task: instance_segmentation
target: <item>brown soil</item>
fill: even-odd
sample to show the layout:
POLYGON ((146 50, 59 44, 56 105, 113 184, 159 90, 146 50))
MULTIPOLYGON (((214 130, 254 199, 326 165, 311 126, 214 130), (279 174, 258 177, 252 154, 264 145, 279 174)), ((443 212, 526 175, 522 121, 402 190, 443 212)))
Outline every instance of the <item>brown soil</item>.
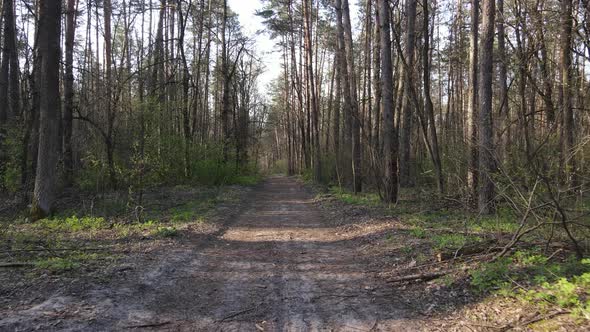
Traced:
POLYGON ((363 258, 356 239, 342 235, 333 223, 325 221, 319 208, 313 201, 313 196, 292 178, 272 177, 252 191, 238 215, 227 219, 218 231, 208 236, 185 239, 179 245, 142 262, 143 266, 133 265, 128 270, 111 276, 113 280, 105 285, 84 285, 85 289, 72 289, 67 286, 44 299, 38 299, 28 306, 20 306, 20 310, 8 310, 0 320, 0 329, 13 330, 117 330, 133 328, 142 329, 175 330, 287 330, 291 331, 312 330, 411 330, 417 328, 408 321, 414 314, 377 275, 369 270, 369 260, 363 258))
MULTIPOLYGON (((417 254, 430 255, 429 251, 394 218, 367 209, 314 200, 314 195, 294 179, 287 177, 271 177, 254 189, 244 191, 245 198, 239 203, 218 207, 217 212, 220 221, 206 231, 187 228, 179 238, 170 241, 135 243, 134 251, 120 264, 104 268, 101 278, 81 275, 68 281, 50 276, 31 284, 17 282, 7 301, 0 301, 0 331, 81 331, 157 330, 164 331, 446 331, 494 330, 506 324, 500 318, 478 313, 479 308, 489 306, 470 294, 464 284, 445 285, 437 281, 400 284, 387 283, 393 271, 409 271, 416 267, 417 254)), ((527 314, 523 312, 516 319, 526 321, 527 314)), ((511 314, 501 315, 511 321, 511 314)))

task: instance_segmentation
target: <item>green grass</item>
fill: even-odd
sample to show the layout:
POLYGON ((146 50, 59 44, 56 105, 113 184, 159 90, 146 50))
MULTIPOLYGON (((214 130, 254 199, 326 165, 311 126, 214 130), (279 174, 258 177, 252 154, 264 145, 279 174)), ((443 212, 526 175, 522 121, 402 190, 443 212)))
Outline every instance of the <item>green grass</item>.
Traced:
POLYGON ((427 233, 426 232, 423 228, 419 227, 415 227, 410 230, 410 234, 414 236, 415 237, 420 238, 422 239, 427 237, 427 233))
POLYGON ((454 250, 465 246, 471 243, 475 243, 481 241, 481 238, 474 236, 469 236, 461 234, 454 233, 452 234, 436 234, 431 237, 434 244, 434 248, 439 250, 450 249, 454 250))
POLYGON ((373 193, 359 193, 355 194, 344 189, 340 187, 334 186, 329 189, 329 190, 332 195, 341 201, 345 203, 353 205, 372 206, 378 206, 382 204, 378 195, 373 193))
POLYGON ((576 318, 590 319, 590 259, 579 260, 572 256, 561 262, 549 262, 547 257, 535 251, 517 251, 513 256, 499 259, 494 262, 482 264, 479 268, 470 273, 471 285, 475 291, 482 294, 492 292, 500 296, 511 297, 535 305, 541 310, 547 310, 551 308, 559 308, 570 310, 576 318))
POLYGON ((111 256, 107 253, 89 253, 77 251, 73 251, 62 257, 42 257, 34 261, 35 268, 52 273, 62 273, 76 270, 85 265, 91 264, 101 259, 109 258, 114 260, 115 256, 111 256))
POLYGON ((158 237, 174 237, 178 235, 178 231, 175 227, 171 226, 159 226, 152 231, 152 235, 158 237))
POLYGON ((36 229, 46 229, 54 231, 69 232, 75 232, 93 230, 103 229, 109 226, 104 217, 83 216, 79 217, 73 214, 72 216, 63 218, 56 217, 51 219, 42 219, 33 224, 36 229))

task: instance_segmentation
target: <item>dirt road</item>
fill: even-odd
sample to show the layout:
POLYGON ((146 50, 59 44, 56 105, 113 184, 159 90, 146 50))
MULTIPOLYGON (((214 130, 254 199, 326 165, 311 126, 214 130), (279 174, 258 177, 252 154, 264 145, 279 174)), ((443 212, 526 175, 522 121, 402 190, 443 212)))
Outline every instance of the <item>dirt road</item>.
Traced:
POLYGON ((271 177, 252 191, 241 211, 224 222, 224 226, 213 235, 154 257, 152 262, 111 282, 109 287, 90 287, 79 294, 64 293, 10 317, 0 318, 0 328, 14 329, 38 326, 43 330, 84 330, 107 331, 114 330, 231 331, 394 331, 418 329, 414 314, 387 284, 369 270, 369 260, 363 256, 355 239, 342 237, 334 226, 325 221, 321 211, 312 201, 313 196, 291 177, 271 177), (77 308, 75 313, 54 320, 50 313, 77 308))

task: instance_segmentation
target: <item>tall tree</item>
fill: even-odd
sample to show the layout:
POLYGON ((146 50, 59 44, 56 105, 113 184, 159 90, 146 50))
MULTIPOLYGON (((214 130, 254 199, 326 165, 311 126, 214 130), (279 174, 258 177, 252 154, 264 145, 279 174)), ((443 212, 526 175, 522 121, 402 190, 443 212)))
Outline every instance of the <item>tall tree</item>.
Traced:
POLYGON ((563 159, 566 166, 566 173, 569 177, 568 181, 575 184, 576 160, 574 154, 574 121, 572 103, 572 94, 571 90, 572 84, 571 74, 572 60, 571 50, 572 38, 572 27, 573 23, 572 14, 572 0, 562 0, 561 4, 559 48, 559 63, 561 90, 561 101, 562 127, 561 138, 563 159))
POLYGON ((308 91, 309 105, 311 109, 312 139, 313 159, 312 159, 314 179, 319 182, 321 179, 321 160, 319 132, 319 106, 317 98, 317 94, 313 66, 312 25, 311 27, 312 15, 311 10, 313 6, 309 2, 311 0, 304 0, 303 5, 304 33, 306 60, 306 67, 308 82, 307 81, 308 91))
POLYGON ((360 117, 358 103, 356 79, 356 69, 354 63, 355 56, 354 56, 352 32, 349 5, 348 0, 342 0, 342 17, 344 37, 345 55, 347 69, 349 77, 349 90, 345 92, 350 94, 351 109, 350 110, 352 138, 352 162, 353 184, 353 191, 356 193, 362 191, 362 173, 361 156, 360 117))
POLYGON ((20 114, 20 88, 18 84, 18 72, 19 74, 17 47, 16 42, 16 28, 14 14, 14 5, 13 0, 5 0, 3 3, 3 12, 2 16, 4 25, 3 30, 4 42, 2 48, 2 58, 0 66, 0 126, 11 116, 16 116, 20 114))
POLYGON ((73 161, 72 138, 73 121, 74 97, 74 83, 73 62, 74 44, 76 24, 76 14, 77 0, 67 0, 65 36, 65 64, 64 87, 63 143, 64 147, 64 179, 67 184, 71 184, 73 180, 73 161))
POLYGON ((430 27, 429 4, 428 0, 422 0, 423 14, 423 27, 422 31, 423 37, 423 47, 422 58, 424 94, 424 110, 428 124, 430 140, 429 144, 436 175, 438 189, 440 193, 444 193, 444 180, 442 170, 442 162, 440 156, 436 125, 434 114, 434 108, 431 96, 431 88, 430 77, 431 73, 430 62, 431 57, 430 52, 430 27))
POLYGON ((59 144, 58 140, 59 112, 60 102, 59 83, 60 43, 61 21, 61 0, 44 0, 40 2, 39 19, 39 37, 38 46, 41 59, 39 71, 40 75, 39 88, 40 98, 39 109, 40 115, 39 144, 34 192, 32 201, 31 214, 34 220, 47 216, 50 212, 56 195, 57 177, 57 167, 59 144))
POLYGON ((412 96, 413 90, 416 88, 414 71, 415 53, 416 8, 417 7, 416 0, 406 0, 406 22, 405 41, 406 47, 404 57, 407 65, 404 69, 404 98, 402 104, 402 108, 400 136, 400 153, 399 160, 400 184, 405 187, 413 185, 412 172, 411 141, 413 127, 412 96))
POLYGON ((394 124, 393 89, 391 46, 389 5, 387 0, 379 0, 378 5, 380 32, 380 41, 381 77, 380 81, 381 99, 381 108, 383 120, 383 129, 382 133, 383 141, 384 167, 384 201, 388 203, 395 203, 397 200, 398 182, 397 151, 398 146, 397 135, 394 124))
POLYGON ((471 11, 469 65, 469 91, 466 129, 467 129, 466 139, 468 151, 468 159, 467 182, 468 187, 473 200, 477 200, 478 186, 478 128, 477 124, 478 120, 478 95, 479 91, 478 76, 478 58, 479 12, 479 0, 471 0, 471 11))
POLYGON ((493 53, 495 17, 495 0, 484 0, 483 5, 482 34, 480 52, 480 68, 479 115, 479 172, 480 176, 479 199, 479 209, 481 213, 488 214, 494 211, 494 184, 492 180, 492 175, 495 169, 495 159, 493 139, 492 106, 493 95, 492 93, 493 71, 493 53))

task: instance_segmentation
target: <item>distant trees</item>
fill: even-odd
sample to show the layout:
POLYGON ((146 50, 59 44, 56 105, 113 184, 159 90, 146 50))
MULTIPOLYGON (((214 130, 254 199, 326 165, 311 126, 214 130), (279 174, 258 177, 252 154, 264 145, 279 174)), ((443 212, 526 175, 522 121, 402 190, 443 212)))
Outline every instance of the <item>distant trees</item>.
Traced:
POLYGON ((400 192, 436 187, 439 193, 453 196, 482 213, 491 213, 517 185, 528 191, 539 177, 547 181, 544 192, 559 193, 559 198, 586 193, 588 170, 586 164, 588 129, 588 51, 590 44, 588 1, 526 0, 363 1, 357 8, 347 0, 266 0, 259 13, 280 50, 282 67, 267 96, 262 95, 257 84, 265 59, 256 53, 254 41, 242 33, 238 18, 225 1, 140 0, 64 1, 65 11, 55 20, 47 19, 50 0, 37 5, 5 0, 2 7, 0 71, 0 187, 4 192, 21 193, 27 203, 33 190, 35 214, 41 216, 49 213, 53 194, 68 185, 87 190, 127 189, 130 197, 141 197, 144 186, 191 181, 222 183, 235 174, 249 172, 254 167, 274 169, 349 188, 353 192, 377 190, 385 202, 396 203, 400 192))
POLYGON ((270 29, 284 37, 281 41, 286 52, 283 76, 288 78, 289 84, 279 85, 288 111, 276 114, 281 127, 270 124, 274 137, 284 137, 290 144, 281 144, 281 139, 270 142, 273 164, 281 160, 282 150, 289 148, 295 159, 302 161, 289 170, 304 173, 313 165, 308 152, 313 145, 315 113, 306 111, 307 105, 316 99, 319 106, 319 117, 324 140, 328 145, 320 157, 323 167, 321 180, 346 186, 356 193, 364 188, 378 191, 386 202, 396 202, 398 186, 409 187, 435 185, 439 192, 459 196, 480 213, 492 213, 515 176, 527 184, 531 179, 523 174, 560 169, 567 178, 568 187, 580 189, 581 151, 579 135, 587 135, 584 125, 589 119, 576 109, 588 100, 587 32, 584 28, 590 21, 583 2, 545 0, 534 3, 520 1, 488 0, 419 2, 411 0, 399 2, 382 1, 362 3, 357 12, 359 25, 357 33, 353 34, 347 0, 340 0, 314 5, 308 0, 294 1, 268 1, 263 14, 270 29), (321 56, 324 62, 313 62, 313 73, 328 71, 326 76, 302 75, 302 68, 321 56), (328 39, 311 45, 305 38, 309 30, 328 39), (314 91, 306 89, 310 84, 323 87, 314 91), (296 126, 299 130, 287 129, 290 125, 296 126), (538 159, 548 153, 550 158, 538 159), (557 36, 548 31, 560 31, 557 36), (561 156, 557 163, 553 156, 561 156))
POLYGON ((251 41, 243 35, 235 14, 223 3, 200 1, 192 2, 106 0, 102 1, 67 0, 63 16, 60 3, 52 0, 42 1, 36 6, 6 0, 2 7, 0 80, 0 189, 14 193, 21 192, 27 202, 29 190, 33 191, 32 217, 41 218, 49 214, 56 195, 67 185, 86 190, 127 189, 132 200, 137 192, 139 204, 144 185, 192 181, 220 184, 252 169, 251 164, 258 161, 255 137, 266 116, 265 105, 255 86, 262 67, 251 41), (62 28, 64 32, 63 49, 60 41, 62 28))

